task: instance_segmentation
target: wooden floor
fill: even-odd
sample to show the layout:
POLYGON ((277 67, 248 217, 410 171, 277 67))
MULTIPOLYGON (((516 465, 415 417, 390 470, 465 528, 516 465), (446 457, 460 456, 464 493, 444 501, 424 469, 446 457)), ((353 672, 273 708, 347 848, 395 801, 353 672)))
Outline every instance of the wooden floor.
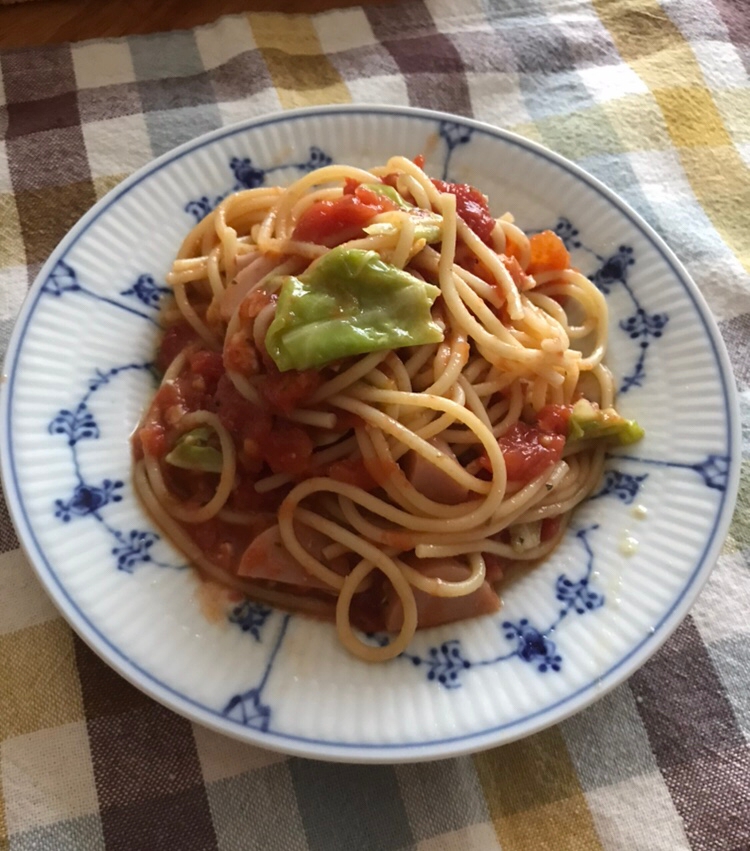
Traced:
MULTIPOLYGON (((0 49, 15 48, 72 41, 130 35, 189 28, 211 22, 222 15, 251 11, 271 11, 297 13, 311 13, 362 4, 356 0, 29 0, 5 5, 0 2, 0 49)), ((367 0, 370 4, 387 2, 387 0, 367 0)))

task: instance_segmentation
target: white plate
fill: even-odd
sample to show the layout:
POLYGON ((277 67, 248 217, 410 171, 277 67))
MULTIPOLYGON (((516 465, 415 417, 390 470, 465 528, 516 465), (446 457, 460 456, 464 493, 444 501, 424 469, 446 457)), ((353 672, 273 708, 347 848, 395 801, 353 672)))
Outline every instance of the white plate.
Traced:
POLYGON ((367 107, 332 107, 274 115, 208 134, 160 158, 117 187, 76 225, 45 264, 23 308, 9 349, 1 410, 3 480, 21 540, 46 590, 84 640, 129 681, 176 711, 224 733, 271 748, 319 758, 372 762, 429 759, 476 750, 526 735, 580 710, 641 666, 683 618, 713 565, 726 532, 737 487, 740 456, 737 402, 725 349, 704 301, 682 267, 654 232, 605 187, 570 163, 531 142, 477 122, 424 111, 367 107), (424 151, 430 173, 476 184, 489 195, 496 215, 511 209, 524 229, 557 228, 573 250, 574 260, 606 293, 611 312, 609 361, 620 385, 619 407, 644 425, 648 436, 630 452, 613 455, 597 495, 577 511, 571 531, 551 559, 507 588, 499 615, 419 633, 406 656, 375 668, 355 660, 339 647, 332 626, 248 604, 213 623, 204 616, 195 578, 138 507, 130 482, 128 437, 154 387, 147 367, 156 345, 159 289, 182 237, 218 198, 235 188, 288 181, 328 159, 364 166, 382 163, 395 152, 413 157, 424 151), (623 544, 633 538, 635 553, 623 555, 623 544))

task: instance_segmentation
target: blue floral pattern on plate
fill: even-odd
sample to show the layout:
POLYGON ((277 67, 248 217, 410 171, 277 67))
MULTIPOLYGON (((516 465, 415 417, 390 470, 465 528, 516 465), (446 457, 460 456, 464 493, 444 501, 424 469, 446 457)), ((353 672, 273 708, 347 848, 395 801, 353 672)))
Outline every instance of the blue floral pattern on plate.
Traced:
POLYGON ((599 265, 587 275, 604 295, 609 295, 613 288, 620 287, 624 289, 631 301, 634 313, 620 320, 618 327, 632 340, 638 342, 638 354, 631 372, 624 376, 620 384, 619 393, 624 393, 635 387, 641 386, 646 376, 645 365, 647 354, 651 343, 662 336, 669 320, 668 314, 662 312, 649 314, 632 288, 628 280, 629 271, 636 261, 632 246, 621 244, 616 251, 606 256, 600 255, 581 241, 579 231, 567 218, 561 217, 555 226, 554 230, 570 251, 581 250, 596 258, 599 265))
POLYGON ((158 286, 151 275, 141 275, 132 286, 120 292, 120 296, 133 296, 142 304, 151 310, 147 313, 129 304, 98 293, 80 282, 78 274, 70 264, 60 259, 50 273, 42 288, 43 292, 59 298, 69 293, 79 293, 93 300, 110 305, 142 318, 159 327, 159 323, 153 314, 158 307, 161 296, 168 291, 166 288, 158 286))
POLYGON ((564 574, 559 574, 554 588, 556 600, 562 603, 554 620, 546 627, 537 627, 529 616, 515 621, 503 620, 499 626, 506 641, 513 645, 512 649, 486 658, 474 659, 468 658, 459 639, 453 639, 432 647, 423 656, 404 651, 402 657, 411 661, 415 667, 424 667, 427 671, 427 680, 449 689, 455 689, 462 685, 462 675, 472 669, 495 665, 516 659, 534 666, 539 673, 559 672, 564 661, 551 637, 559 623, 572 612, 581 615, 594 610, 604 605, 605 597, 591 587, 595 556, 587 536, 599 527, 594 525, 576 531, 575 536, 581 543, 586 555, 585 573, 577 580, 571 580, 564 574))
MULTIPOLYGON (((262 693, 271 674, 274 663, 287 631, 291 615, 287 614, 281 616, 281 622, 262 675, 257 685, 245 692, 232 696, 223 709, 222 714, 244 725, 256 728, 265 732, 269 729, 272 712, 272 708, 262 701, 262 693)), ((256 641, 261 640, 256 635, 256 641)))
POLYGON ((262 167, 248 157, 241 158, 235 157, 231 158, 229 164, 230 169, 234 176, 235 181, 231 188, 221 194, 213 196, 204 195, 189 201, 185 206, 185 211, 191 215, 199 222, 232 193, 244 190, 258 188, 265 185, 268 176, 286 169, 293 169, 303 174, 331 164, 333 160, 327 153, 317 146, 310 146, 307 160, 288 162, 268 167, 262 167))
MULTIPOLYGON (((582 615, 604 605, 604 596, 592 588, 592 576, 595 557, 587 536, 599 527, 593 525, 575 532, 586 554, 586 563, 583 575, 576 580, 571 580, 564 573, 558 576, 555 586, 555 599, 562 604, 552 622, 545 628, 536 627, 529 618, 522 618, 516 622, 505 620, 499 624, 502 635, 512 648, 486 658, 473 659, 468 656, 460 639, 449 639, 429 648, 422 655, 406 651, 397 658, 410 662, 417 669, 424 671, 428 682, 450 690, 460 688, 463 683, 462 677, 471 670, 509 662, 514 659, 533 665, 539 673, 559 672, 564 661, 551 637, 559 623, 571 613, 582 615)), ((272 712, 270 706, 263 704, 263 715, 258 715, 259 700, 284 637, 289 615, 285 615, 267 665, 258 685, 244 693, 232 696, 224 713, 244 712, 253 723, 263 723, 263 729, 269 729, 272 712)), ((369 639, 382 646, 388 643, 389 637, 382 635, 372 635, 369 639)), ((229 620, 242 626, 242 620, 233 613, 229 620)), ((250 604, 250 610, 259 604, 250 604)))
POLYGON ((230 623, 235 624, 243 631, 251 635, 257 643, 261 641, 261 633, 273 610, 269 607, 263 604, 248 599, 234 607, 229 614, 228 619, 230 623))
POLYGON ((125 290, 121 291, 120 295, 127 296, 133 296, 147 307, 154 309, 159 309, 161 298, 171 292, 169 288, 157 285, 152 275, 146 274, 140 275, 132 286, 125 290))
POLYGON ((589 498, 595 499, 612 494, 619 499, 626 505, 632 504, 638 495, 644 482, 648 478, 648 474, 634 475, 622 472, 616 469, 605 470, 601 488, 589 498))
POLYGON ((161 567, 179 567, 183 566, 155 558, 151 548, 161 537, 153 531, 135 529, 119 529, 106 519, 104 511, 108 506, 123 501, 124 481, 106 478, 95 484, 84 476, 78 450, 80 442, 99 440, 101 431, 90 405, 96 393, 115 379, 127 372, 144 372, 152 374, 154 369, 151 361, 117 366, 105 371, 98 370, 89 381, 85 392, 73 409, 61 409, 51 420, 48 426, 49 434, 65 437, 71 453, 72 464, 76 482, 70 496, 55 500, 53 508, 54 517, 65 523, 84 518, 94 519, 104 529, 113 540, 111 551, 117 569, 131 574, 138 565, 148 563, 161 567))

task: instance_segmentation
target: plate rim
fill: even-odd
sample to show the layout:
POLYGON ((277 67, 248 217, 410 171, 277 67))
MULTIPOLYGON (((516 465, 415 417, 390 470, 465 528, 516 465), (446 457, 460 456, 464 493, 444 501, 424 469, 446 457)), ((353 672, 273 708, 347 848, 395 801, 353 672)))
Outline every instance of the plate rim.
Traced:
POLYGON ((188 141, 145 164, 102 197, 73 226, 52 251, 28 291, 13 328, 3 365, 0 386, 0 441, 0 471, 9 512, 23 550, 41 584, 64 619, 99 657, 132 685, 183 717, 235 739, 292 755, 342 762, 379 763, 413 762, 459 756, 520 739, 558 723, 592 704, 631 676, 666 642, 691 608, 713 569, 731 523, 740 478, 741 424, 735 378, 726 347, 705 298, 680 261, 655 230, 614 191, 573 162, 538 143, 487 122, 448 113, 419 108, 381 104, 350 104, 313 107, 267 113, 222 127, 188 141), (72 599, 38 543, 17 484, 18 474, 12 445, 11 406, 16 369, 28 327, 45 282, 57 262, 77 243, 96 219, 133 188, 166 165, 216 141, 277 123, 303 120, 312 116, 378 114, 388 117, 455 122, 524 149, 557 166, 595 191, 627 218, 661 256, 693 302, 715 356, 720 375, 725 408, 729 464, 727 484, 717 507, 713 530, 681 592, 655 626, 654 633, 648 634, 598 678, 551 704, 520 718, 477 732, 423 742, 407 743, 340 743, 270 730, 262 731, 234 722, 164 683, 135 662, 94 626, 72 599))

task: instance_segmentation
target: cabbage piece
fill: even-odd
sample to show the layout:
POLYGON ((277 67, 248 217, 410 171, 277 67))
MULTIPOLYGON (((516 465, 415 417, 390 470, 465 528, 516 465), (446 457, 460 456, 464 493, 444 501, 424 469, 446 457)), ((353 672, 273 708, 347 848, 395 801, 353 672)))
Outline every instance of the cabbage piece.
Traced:
POLYGON ((280 371, 317 368, 338 359, 381 350, 441 342, 444 336, 431 316, 430 307, 439 294, 439 289, 382 260, 376 252, 340 247, 331 250, 299 277, 290 276, 284 279, 280 290, 275 317, 266 334, 266 349, 280 371))
POLYGON ((639 441, 645 433, 642 427, 634 420, 626 420, 612 408, 601 409, 585 399, 581 399, 573 405, 568 424, 568 441, 596 438, 611 438, 623 445, 628 445, 639 441))
POLYGON ((173 466, 194 471, 220 473, 222 469, 222 454, 220 450, 208 444, 209 440, 213 433, 212 429, 207 427, 199 427, 184 434, 179 438, 174 448, 165 456, 165 460, 173 466))

